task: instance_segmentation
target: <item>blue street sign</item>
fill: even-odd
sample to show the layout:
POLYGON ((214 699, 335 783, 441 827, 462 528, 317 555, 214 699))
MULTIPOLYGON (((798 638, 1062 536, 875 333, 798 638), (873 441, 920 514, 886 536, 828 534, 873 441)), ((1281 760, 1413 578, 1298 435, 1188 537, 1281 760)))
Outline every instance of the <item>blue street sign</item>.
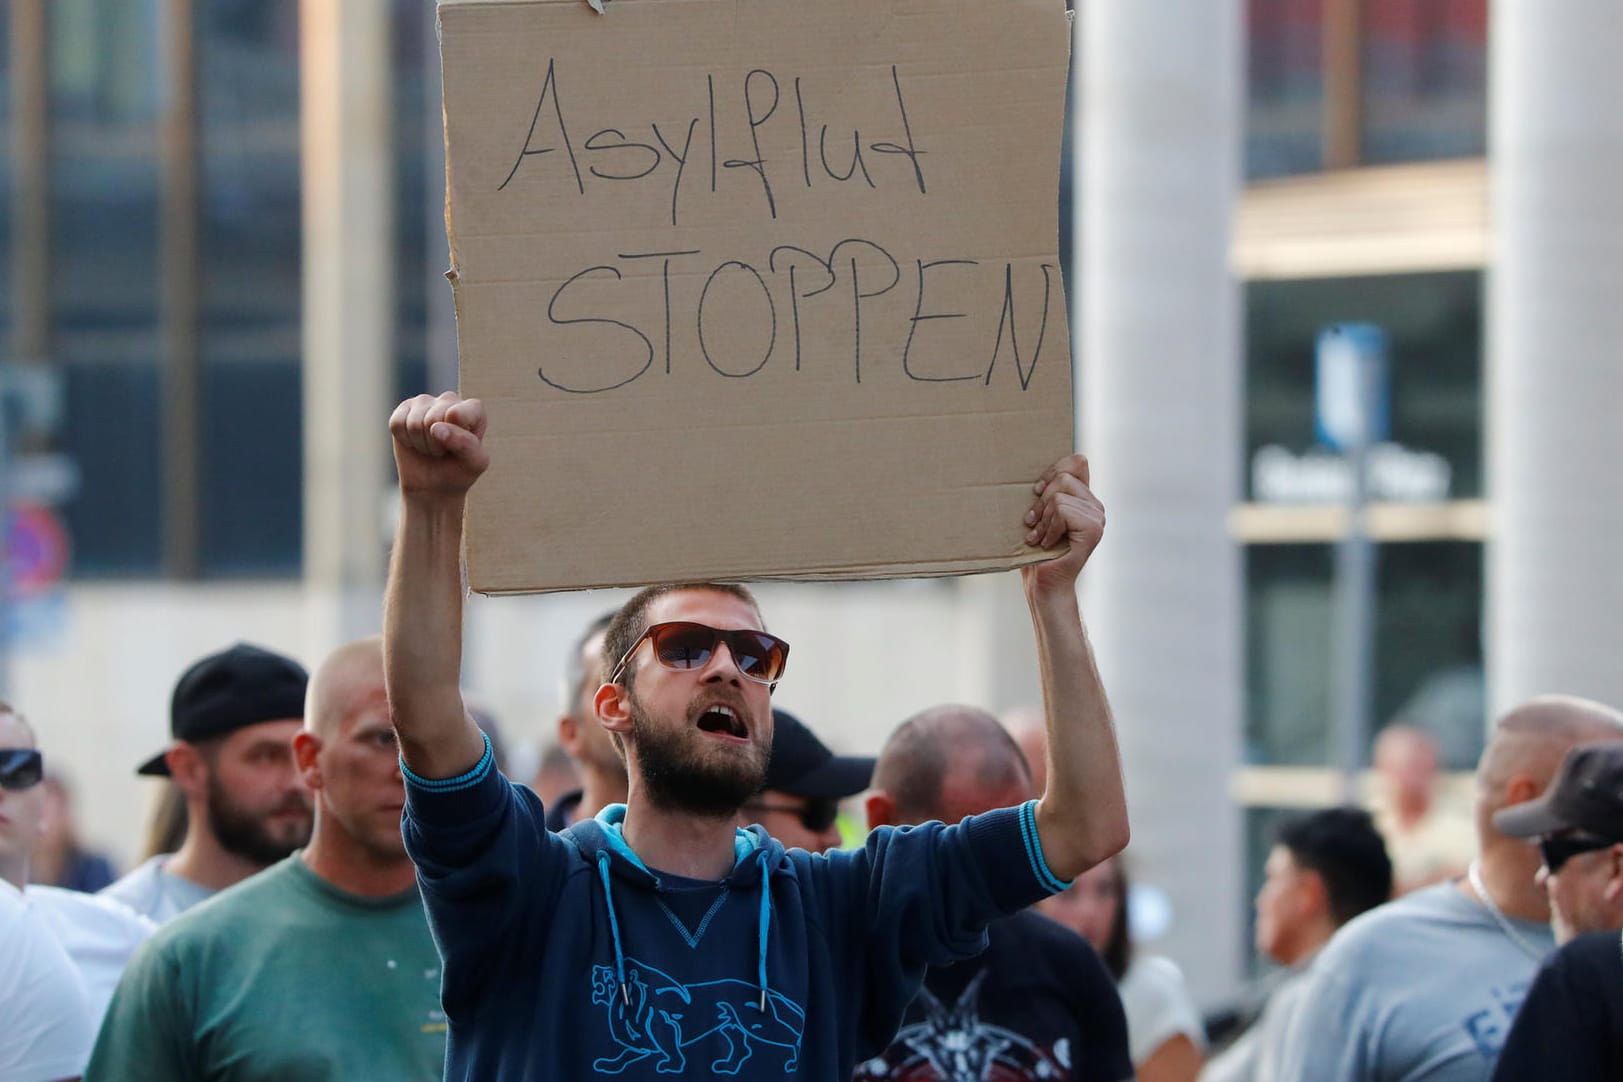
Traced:
POLYGON ((1389 433, 1389 384, 1386 334, 1378 325, 1363 323, 1343 323, 1326 326, 1317 337, 1315 393, 1315 433, 1319 442, 1342 453, 1361 441, 1366 448, 1386 439, 1389 433))

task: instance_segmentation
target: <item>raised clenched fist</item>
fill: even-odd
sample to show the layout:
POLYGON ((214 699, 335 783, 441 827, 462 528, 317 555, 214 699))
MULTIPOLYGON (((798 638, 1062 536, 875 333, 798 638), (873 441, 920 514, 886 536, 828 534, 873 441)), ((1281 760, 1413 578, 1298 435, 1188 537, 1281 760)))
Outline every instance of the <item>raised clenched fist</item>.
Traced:
POLYGON ((476 399, 463 399, 452 391, 435 396, 422 394, 401 403, 392 413, 389 424, 402 494, 462 497, 489 466, 489 456, 483 444, 487 420, 483 403, 476 399))

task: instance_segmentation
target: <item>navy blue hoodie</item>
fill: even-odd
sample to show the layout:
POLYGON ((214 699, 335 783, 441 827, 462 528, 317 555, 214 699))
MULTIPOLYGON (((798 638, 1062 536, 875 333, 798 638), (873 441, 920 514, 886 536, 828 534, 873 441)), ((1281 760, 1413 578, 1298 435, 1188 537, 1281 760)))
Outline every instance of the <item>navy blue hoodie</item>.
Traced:
POLYGON ((677 878, 645 867, 620 837, 623 805, 557 833, 547 831, 540 800, 496 771, 488 754, 462 777, 433 781, 408 774, 403 830, 444 965, 441 1002, 449 1020, 447 1080, 574 1080, 598 1074, 645 1080, 665 1077, 848 1081, 855 1065, 888 1045, 929 964, 946 964, 984 949, 986 924, 1065 887, 1048 869, 1038 846, 1032 803, 967 819, 960 825, 875 830, 861 850, 818 855, 784 848, 757 826, 737 832, 735 867, 717 882, 677 878))

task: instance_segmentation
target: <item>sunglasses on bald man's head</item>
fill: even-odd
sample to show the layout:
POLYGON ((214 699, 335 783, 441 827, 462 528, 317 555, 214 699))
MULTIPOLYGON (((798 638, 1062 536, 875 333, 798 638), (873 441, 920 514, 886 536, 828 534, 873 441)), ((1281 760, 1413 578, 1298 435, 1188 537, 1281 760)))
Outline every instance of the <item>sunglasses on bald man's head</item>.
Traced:
POLYGON ((807 798, 803 804, 793 804, 758 801, 751 801, 745 804, 745 810, 755 812, 780 812, 796 816, 807 831, 820 834, 831 827, 836 821, 838 810, 838 802, 827 798, 807 798))
POLYGON ((34 749, 12 748, 0 748, 0 788, 9 791, 24 791, 38 784, 43 779, 43 761, 41 753, 34 749))
POLYGON ((700 623, 681 621, 650 625, 619 660, 610 677, 609 683, 618 683, 630 660, 644 641, 650 641, 655 659, 665 668, 676 670, 690 670, 704 667, 715 653, 718 643, 726 645, 736 666, 745 677, 764 684, 774 684, 784 672, 789 646, 785 641, 761 631, 716 629, 700 623))
POLYGON ((1538 845, 1545 868, 1552 875, 1558 872, 1562 866, 1572 858, 1583 853, 1597 851, 1608 848, 1613 844, 1613 840, 1581 831, 1569 831, 1545 836, 1539 840, 1538 845))

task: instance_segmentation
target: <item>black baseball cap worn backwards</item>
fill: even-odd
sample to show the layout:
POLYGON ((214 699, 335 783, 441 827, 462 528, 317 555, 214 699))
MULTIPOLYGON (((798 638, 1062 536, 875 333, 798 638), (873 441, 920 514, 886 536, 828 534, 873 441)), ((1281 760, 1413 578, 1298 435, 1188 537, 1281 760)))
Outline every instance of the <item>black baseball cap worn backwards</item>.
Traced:
MULTIPOLYGON (((192 743, 222 736, 261 722, 303 718, 308 673, 294 660, 250 644, 239 643, 225 650, 206 656, 187 669, 176 684, 171 701, 171 738, 192 743)), ((164 750, 140 765, 138 775, 168 776, 164 750)))
POLYGON ((1618 842, 1623 842, 1623 743, 1610 742, 1575 747, 1564 759, 1553 782, 1540 798, 1500 810, 1493 817, 1494 826, 1509 836, 1530 838, 1571 830, 1579 830, 1618 842))
POLYGON ((774 731, 773 744, 763 788, 809 798, 843 799, 868 789, 876 760, 872 757, 834 755, 804 724, 786 711, 773 709, 774 731))

